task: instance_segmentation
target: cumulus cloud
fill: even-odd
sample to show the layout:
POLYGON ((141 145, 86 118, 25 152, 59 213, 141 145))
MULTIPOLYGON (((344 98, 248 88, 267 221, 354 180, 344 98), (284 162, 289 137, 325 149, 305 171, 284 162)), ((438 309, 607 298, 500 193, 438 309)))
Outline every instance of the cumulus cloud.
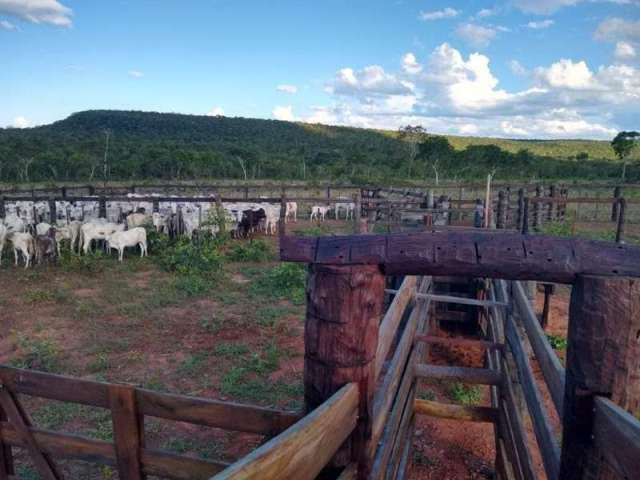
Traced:
POLYGON ((6 20, 0 20, 0 28, 9 31, 16 30, 16 26, 10 22, 6 20))
POLYGON ((422 68, 418 63, 415 55, 409 52, 402 57, 402 67, 405 72, 411 74, 416 74, 420 72, 422 68))
POLYGON ((72 10, 56 0, 0 0, 0 14, 9 15, 27 21, 34 23, 44 23, 58 26, 69 27, 72 25, 72 10))
POLYGON ((293 112, 292 105, 286 106, 277 106, 273 108, 272 114, 274 118, 278 120, 289 121, 294 121, 295 119, 293 112))
POLYGON ((482 48, 488 46, 497 34, 496 29, 471 23, 465 23, 458 26, 456 30, 456 34, 470 45, 477 48, 482 48))
POLYGON ((338 71, 334 80, 328 87, 329 92, 341 95, 359 95, 364 96, 387 95, 397 95, 410 94, 414 91, 411 83, 400 79, 394 75, 386 73, 382 67, 377 65, 370 65, 359 71, 355 71, 351 68, 344 68, 338 71))
POLYGON ((489 9, 490 8, 486 8, 482 9, 476 13, 476 17, 479 18, 484 18, 496 15, 498 12, 497 6, 493 8, 489 9))
POLYGON ((276 87, 276 91, 291 94, 296 94, 298 90, 297 86, 289 84, 281 84, 276 87))
POLYGON ((31 122, 26 118, 23 116, 19 116, 15 117, 11 125, 15 128, 26 128, 30 126, 31 126, 31 122))
POLYGON ((215 106, 205 115, 210 116, 224 116, 225 114, 224 109, 219 106, 215 106))
POLYGON ((611 17, 601 22, 596 29, 594 36, 597 40, 610 41, 614 42, 615 41, 623 40, 632 42, 636 41, 640 41, 640 21, 627 20, 616 17, 611 17))
POLYGON ((624 119, 640 107, 640 71, 633 66, 620 63, 592 68, 583 60, 561 59, 548 65, 539 66, 530 72, 515 60, 510 63, 511 70, 526 77, 530 83, 526 88, 514 91, 503 88, 491 67, 490 57, 478 52, 464 57, 460 51, 445 42, 436 48, 421 61, 414 55, 407 54, 400 59, 398 72, 383 70, 380 66, 366 67, 361 70, 346 68, 338 71, 327 92, 333 94, 334 104, 327 106, 317 106, 302 120, 312 122, 379 128, 395 128, 408 124, 418 124, 433 132, 453 134, 551 138, 610 138, 614 132, 624 126, 616 124, 616 118, 624 119))
POLYGON ((531 21, 526 24, 526 28, 537 30, 544 29, 548 28, 554 24, 554 20, 550 19, 544 19, 546 20, 538 21, 531 21))
POLYGON ((636 50, 633 45, 627 42, 623 41, 617 42, 615 47, 614 56, 619 59, 624 60, 631 59, 636 57, 636 50))
POLYGON ((132 78, 142 78, 144 75, 144 73, 140 71, 136 70, 130 70, 128 73, 128 75, 132 78))
POLYGON ((523 12, 541 15, 548 15, 554 13, 564 7, 577 5, 582 0, 514 0, 514 5, 523 12))
POLYGON ((441 10, 425 12, 424 11, 420 12, 419 17, 421 20, 426 21, 438 20, 442 19, 451 18, 457 17, 461 12, 450 7, 447 7, 441 10))

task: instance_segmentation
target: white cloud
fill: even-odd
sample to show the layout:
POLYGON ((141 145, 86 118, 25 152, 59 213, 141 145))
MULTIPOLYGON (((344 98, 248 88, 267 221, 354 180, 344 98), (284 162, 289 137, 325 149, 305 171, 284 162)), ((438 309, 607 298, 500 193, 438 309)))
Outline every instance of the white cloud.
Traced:
POLYGON ((6 20, 0 20, 0 28, 9 31, 16 30, 16 26, 14 25, 10 22, 6 20))
POLYGON ((496 7, 490 9, 486 8, 482 9, 481 10, 477 12, 476 17, 479 18, 484 18, 496 15, 498 13, 496 7))
POLYGON ((225 114, 224 109, 219 106, 215 106, 217 107, 214 107, 205 115, 210 116, 224 116, 225 114))
POLYGON ((0 0, 0 14, 10 15, 14 17, 34 23, 45 23, 58 26, 69 27, 72 25, 71 17, 73 13, 71 9, 65 6, 56 0, 0 0))
POLYGON ((294 121, 295 119, 293 112, 292 105, 286 106, 277 106, 273 108, 272 114, 274 118, 278 120, 289 121, 294 121))
POLYGON ((140 71, 136 70, 130 70, 128 73, 128 75, 132 78, 142 78, 144 75, 144 73, 140 71))
POLYGON ((31 123, 28 119, 23 116, 18 116, 14 118, 12 125, 15 128, 25 128, 30 127, 31 123))
POLYGON ((529 13, 541 15, 548 15, 553 13, 564 7, 577 5, 582 0, 515 0, 514 3, 517 8, 526 13, 529 13))
POLYGON ((409 82, 399 79, 397 76, 386 73, 382 67, 377 65, 370 65, 359 71, 355 71, 350 68, 344 68, 338 71, 334 80, 329 87, 329 92, 344 95, 352 95, 356 94, 364 96, 379 95, 396 95, 411 94, 413 90, 413 85, 409 82))
POLYGON ((375 128, 396 128, 406 124, 421 125, 432 132, 453 134, 550 138, 610 138, 615 131, 626 126, 627 119, 640 108, 640 71, 633 66, 618 63, 593 69, 583 60, 561 59, 548 65, 539 66, 530 72, 514 59, 510 64, 511 70, 527 78, 531 85, 519 90, 509 91, 501 87, 498 78, 492 71, 490 57, 478 52, 464 57, 460 51, 445 43, 433 50, 422 63, 413 56, 402 56, 397 73, 374 67, 375 75, 348 68, 341 69, 327 91, 334 96, 334 104, 327 106, 316 106, 302 121, 375 128), (411 85, 405 90, 397 86, 411 85))
POLYGON ((289 84, 281 84, 276 87, 276 90, 280 92, 291 94, 296 94, 298 90, 297 86, 289 84))
POLYGON ((575 63, 569 59, 562 59, 547 68, 539 67, 536 71, 537 76, 544 82, 552 87, 556 87, 572 89, 583 89, 593 87, 593 75, 585 61, 580 61, 575 63))
POLYGON ((616 43, 614 54, 615 57, 622 60, 631 59, 636 57, 636 51, 633 45, 624 41, 620 41, 616 43))
POLYGON ((636 21, 631 21, 616 17, 611 17, 601 22, 596 29, 594 36, 597 40, 610 41, 626 40, 627 41, 640 41, 640 20, 636 21))
POLYGON ((544 29, 548 28, 554 24, 554 20, 550 19, 544 19, 546 20, 538 21, 531 21, 526 24, 526 28, 537 30, 544 29))
POLYGON ((513 73, 518 76, 524 76, 528 74, 528 72, 526 68, 517 60, 514 59, 509 62, 509 66, 512 72, 513 73))
POLYGON ((456 34, 472 46, 478 48, 487 47, 495 37, 497 33, 495 29, 490 27, 469 23, 465 23, 458 26, 456 30, 456 34))
POLYGON ((402 67, 405 72, 411 74, 415 74, 419 73, 422 69, 413 53, 406 53, 402 58, 402 67))
POLYGON ((419 19, 424 21, 441 20, 439 19, 453 18, 459 15, 461 12, 450 7, 447 7, 441 10, 426 12, 420 12, 419 19))

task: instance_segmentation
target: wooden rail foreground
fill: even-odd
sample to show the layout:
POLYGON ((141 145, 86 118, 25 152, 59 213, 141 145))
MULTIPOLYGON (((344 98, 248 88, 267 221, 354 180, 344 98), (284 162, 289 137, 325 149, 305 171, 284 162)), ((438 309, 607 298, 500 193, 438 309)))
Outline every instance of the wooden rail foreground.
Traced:
POLYGON ((388 235, 357 235, 337 237, 283 237, 280 246, 281 260, 308 263, 335 265, 379 265, 387 275, 399 274, 416 275, 444 275, 500 278, 512 280, 539 280, 557 283, 573 283, 579 275, 624 276, 640 277, 640 247, 579 239, 571 239, 536 235, 532 236, 506 233, 447 232, 443 233, 396 234, 388 235))

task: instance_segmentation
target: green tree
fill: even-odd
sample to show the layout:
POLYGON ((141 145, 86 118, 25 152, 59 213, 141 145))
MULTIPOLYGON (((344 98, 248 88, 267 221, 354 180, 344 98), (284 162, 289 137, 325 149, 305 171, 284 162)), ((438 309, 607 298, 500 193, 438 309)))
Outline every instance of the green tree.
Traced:
POLYGON ((628 163, 626 160, 640 139, 640 133, 636 131, 623 131, 618 133, 611 143, 612 148, 619 159, 623 162, 622 181, 625 181, 626 173, 626 168, 628 163))

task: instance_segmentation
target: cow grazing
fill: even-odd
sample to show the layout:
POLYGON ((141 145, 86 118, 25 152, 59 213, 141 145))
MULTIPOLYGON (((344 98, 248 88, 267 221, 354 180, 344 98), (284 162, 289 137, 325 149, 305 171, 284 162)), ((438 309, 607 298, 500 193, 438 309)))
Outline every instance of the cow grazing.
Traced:
POLYGON ((119 256, 119 261, 122 262, 125 248, 139 246, 141 251, 141 257, 146 256, 147 254, 147 241, 146 230, 141 227, 136 227, 126 231, 118 231, 108 235, 106 241, 109 249, 117 249, 119 256))
POLYGON ((295 202, 286 202, 285 221, 292 220, 293 222, 297 222, 297 203, 295 202))
POLYGON ((261 221, 266 218, 266 214, 264 209, 260 208, 261 209, 255 210, 250 209, 242 211, 242 219, 239 223, 238 230, 240 236, 246 237, 252 232, 259 228, 261 221))
POLYGON ((325 219, 326 214, 330 211, 330 207, 328 206, 317 206, 317 205, 312 207, 310 220, 313 221, 315 218, 319 221, 324 221, 325 219))
POLYGON ((34 242, 35 248, 35 258, 37 264, 42 264, 45 259, 50 259, 55 261, 58 251, 57 243, 55 238, 56 232, 54 228, 50 227, 48 231, 45 235, 37 235, 34 242))
POLYGON ((34 253, 34 240, 30 233, 22 232, 13 232, 8 235, 7 238, 12 243, 15 257, 15 265, 17 266, 19 262, 20 253, 25 258, 25 269, 29 267, 32 258, 34 253))
POLYGON ((90 222, 82 225, 80 231, 81 232, 80 239, 84 253, 88 254, 91 248, 91 242, 94 240, 106 240, 108 236, 116 232, 124 231, 125 224, 117 224, 106 222, 90 222))

